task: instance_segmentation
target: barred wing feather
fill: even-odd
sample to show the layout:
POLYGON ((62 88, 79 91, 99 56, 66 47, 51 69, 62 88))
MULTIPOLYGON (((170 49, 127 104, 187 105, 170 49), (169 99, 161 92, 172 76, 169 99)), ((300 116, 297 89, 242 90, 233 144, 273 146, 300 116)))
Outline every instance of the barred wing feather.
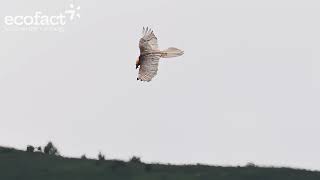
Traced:
POLYGON ((150 54, 143 56, 142 60, 141 58, 139 73, 138 79, 142 81, 148 81, 148 82, 152 80, 157 74, 158 69, 159 61, 161 57, 161 56, 160 52, 159 54, 150 54))
POLYGON ((158 43, 157 38, 154 34, 152 30, 147 27, 148 28, 143 28, 143 37, 140 39, 139 43, 140 53, 142 54, 158 50, 158 43))

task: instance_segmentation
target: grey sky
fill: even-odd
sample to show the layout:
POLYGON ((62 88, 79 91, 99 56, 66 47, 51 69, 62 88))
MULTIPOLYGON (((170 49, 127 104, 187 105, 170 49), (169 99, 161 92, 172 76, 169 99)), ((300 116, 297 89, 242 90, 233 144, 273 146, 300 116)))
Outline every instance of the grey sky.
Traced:
MULTIPOLYGON (((24 149, 27 144, 43 145, 50 139, 56 144, 63 155, 78 157, 84 153, 94 158, 100 150, 109 158, 127 159, 133 155, 141 156, 145 162, 193 163, 204 163, 224 165, 242 165, 250 161, 262 165, 287 166, 320 169, 320 146, 318 142, 320 120, 320 65, 319 61, 320 39, 320 2, 315 0, 271 0, 267 1, 245 0, 241 1, 235 0, 222 1, 200 0, 195 1, 173 0, 152 1, 148 0, 124 1, 79 0, 75 3, 81 6, 81 19, 66 25, 64 33, 46 32, 0 32, 0 144, 24 149), (183 49, 186 53, 182 57, 164 60, 160 63, 159 74, 151 83, 136 82, 135 61, 138 55, 138 43, 141 33, 142 27, 147 25, 153 28, 163 49, 172 46, 183 49)), ((4 26, 3 17, 9 15, 32 15, 39 10, 51 15, 59 13, 69 5, 67 0, 44 1, 40 0, 13 0, 0 3, 1 26, 4 26)))

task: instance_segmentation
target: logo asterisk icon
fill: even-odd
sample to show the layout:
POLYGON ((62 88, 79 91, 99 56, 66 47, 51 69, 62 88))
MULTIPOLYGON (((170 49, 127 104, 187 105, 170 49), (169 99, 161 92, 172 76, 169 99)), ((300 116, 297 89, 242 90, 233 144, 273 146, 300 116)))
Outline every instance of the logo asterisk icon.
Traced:
POLYGON ((80 6, 78 6, 76 7, 72 2, 69 7, 71 9, 66 10, 65 13, 70 15, 70 19, 71 21, 75 19, 75 17, 81 18, 80 17, 80 11, 79 13, 80 9, 80 6))

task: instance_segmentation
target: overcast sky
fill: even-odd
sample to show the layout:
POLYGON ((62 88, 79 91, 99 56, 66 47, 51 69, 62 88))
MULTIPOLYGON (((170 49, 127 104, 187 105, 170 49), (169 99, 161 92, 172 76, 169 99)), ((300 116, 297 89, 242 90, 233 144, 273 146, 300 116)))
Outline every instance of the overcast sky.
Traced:
MULTIPOLYGON (((177 163, 205 163, 219 165, 243 165, 250 161, 262 165, 270 165, 317 169, 320 170, 320 130, 320 37, 319 32, 320 2, 316 0, 270 0, 266 1, 246 0, 199 0, 195 1, 175 0, 135 0, 104 1, 98 0, 79 0, 74 3, 81 6, 81 18, 64 25, 65 32, 16 32, 0 31, 0 144, 24 149, 27 144, 43 145, 51 139, 64 156, 80 157, 83 153, 90 157, 96 157, 99 151, 103 152, 107 158, 120 158, 126 160, 133 155, 141 156, 143 161, 150 162, 177 163), (150 83, 136 82, 135 60, 139 54, 138 43, 143 25, 154 29, 162 49, 173 46, 185 50, 185 56, 161 61, 158 76, 150 83)), ((11 0, 0 2, 1 29, 5 27, 3 18, 6 16, 33 15, 37 10, 49 15, 57 15, 68 7, 70 0, 45 1, 41 0, 11 0)))

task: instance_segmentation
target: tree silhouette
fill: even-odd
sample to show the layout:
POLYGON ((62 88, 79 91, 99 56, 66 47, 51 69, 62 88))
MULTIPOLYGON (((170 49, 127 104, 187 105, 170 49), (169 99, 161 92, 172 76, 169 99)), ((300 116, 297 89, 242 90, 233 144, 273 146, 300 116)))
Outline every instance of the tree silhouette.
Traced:
POLYGON ((27 146, 27 150, 25 151, 30 152, 34 152, 35 148, 33 146, 29 145, 27 146))
POLYGON ((105 160, 105 157, 100 151, 98 155, 98 160, 101 161, 105 160))
POLYGON ((129 161, 129 162, 134 163, 141 163, 141 158, 136 156, 133 156, 129 161))
POLYGON ((81 157, 81 159, 87 159, 86 155, 84 153, 81 157))
POLYGON ((48 143, 44 148, 44 153, 50 155, 59 155, 59 153, 57 149, 53 144, 52 142, 48 142, 48 143))

